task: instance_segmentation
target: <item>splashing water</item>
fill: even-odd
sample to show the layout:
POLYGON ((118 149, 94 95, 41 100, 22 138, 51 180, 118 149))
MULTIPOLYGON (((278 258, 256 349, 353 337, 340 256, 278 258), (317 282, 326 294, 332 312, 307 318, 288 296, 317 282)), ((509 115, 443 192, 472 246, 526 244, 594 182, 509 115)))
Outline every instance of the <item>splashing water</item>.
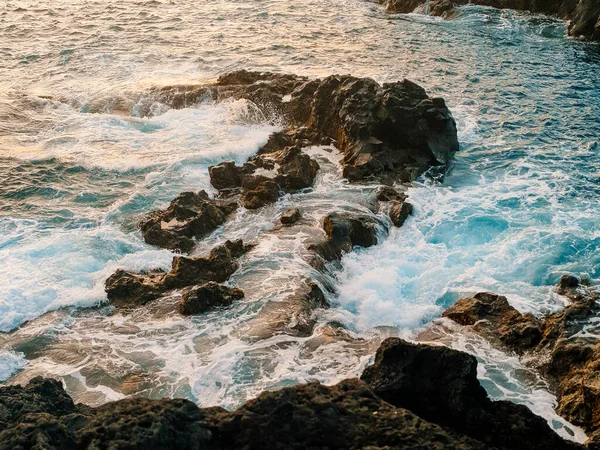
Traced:
MULTIPOLYGON (((469 6, 461 9, 458 19, 448 22, 421 15, 386 15, 378 5, 363 1, 204 1, 201 5, 162 2, 14 0, 0 7, 0 41, 5 53, 0 63, 0 212, 0 344, 0 378, 19 383, 39 374, 60 376, 76 400, 96 405, 131 394, 187 397, 202 405, 236 406, 263 391, 310 380, 332 383, 361 373, 382 338, 391 334, 412 338, 458 298, 485 289, 505 295, 518 310, 540 313, 559 308, 563 302, 550 288, 565 271, 599 280, 600 221, 595 213, 600 183, 600 79, 598 46, 565 38, 565 23, 543 17, 469 6), (312 226, 333 209, 348 209, 370 214, 369 197, 376 186, 350 185, 342 179, 335 149, 311 148, 321 167, 314 189, 283 197, 276 204, 255 212, 244 210, 199 245, 198 254, 227 238, 241 238, 259 243, 229 282, 246 290, 247 298, 230 308, 187 319, 172 312, 177 295, 129 316, 110 314, 110 307, 87 310, 74 309, 104 302, 103 282, 118 266, 134 270, 169 266, 172 253, 147 246, 135 225, 150 210, 163 206, 183 190, 209 189, 207 166, 229 159, 242 163, 281 125, 245 102, 202 103, 176 111, 149 95, 150 87, 181 83, 200 84, 236 68, 290 72, 313 77, 346 72, 384 82, 408 78, 424 86, 432 96, 444 96, 458 123, 461 149, 443 183, 421 180, 407 191, 416 211, 403 227, 381 235, 379 245, 346 255, 335 278, 321 281, 335 286, 331 310, 318 312, 316 333, 305 338, 277 335, 258 340, 245 336, 265 303, 282 297, 298 279, 316 276, 302 259, 303 234, 287 235, 273 229, 273 218, 289 206, 300 206, 312 226), (349 329, 347 339, 333 338, 328 322, 339 321, 349 329)), ((526 403, 563 434, 582 440, 582 433, 557 418, 548 389, 515 360, 492 352, 481 341, 446 337, 447 344, 475 353, 482 363, 479 375, 491 396, 526 403)))

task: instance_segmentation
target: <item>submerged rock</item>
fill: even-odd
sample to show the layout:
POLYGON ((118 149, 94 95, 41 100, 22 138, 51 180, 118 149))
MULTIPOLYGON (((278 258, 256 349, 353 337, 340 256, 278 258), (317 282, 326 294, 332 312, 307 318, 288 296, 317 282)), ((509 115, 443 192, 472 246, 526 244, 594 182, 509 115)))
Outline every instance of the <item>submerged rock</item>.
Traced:
POLYGON ((581 427, 591 435, 600 432, 600 343, 577 336, 589 319, 597 315, 600 310, 596 300, 596 294, 581 284, 577 278, 570 276, 564 276, 556 290, 562 295, 566 295, 572 303, 562 311, 538 319, 528 314, 522 314, 508 304, 506 298, 488 293, 477 294, 474 298, 460 300, 443 315, 465 326, 506 350, 522 353, 526 350, 542 373, 554 381, 558 403, 557 412, 572 423, 581 427))
POLYGON ((244 297, 244 293, 241 289, 224 286, 214 282, 209 282, 191 290, 184 295, 182 301, 178 304, 178 309, 181 314, 186 315, 200 314, 214 307, 221 306, 230 306, 234 301, 244 297))
MULTIPOLYGON (((470 4, 486 6, 502 9, 512 9, 555 16, 569 21, 568 29, 571 36, 582 37, 593 40, 600 40, 600 3, 596 0, 548 0, 544 1, 532 0, 431 0, 427 6, 429 14, 446 18, 452 18, 455 14, 455 6, 470 4)), ((423 0, 379 0, 380 3, 384 4, 390 13, 410 13, 416 10, 423 11, 427 2, 423 0)))
POLYGON ((237 203, 211 200, 205 190, 197 193, 189 192, 181 193, 170 205, 166 210, 155 211, 143 220, 140 225, 143 237, 147 243, 163 248, 185 252, 189 252, 194 246, 193 238, 201 238, 214 230, 225 222, 228 215, 237 209, 237 203))

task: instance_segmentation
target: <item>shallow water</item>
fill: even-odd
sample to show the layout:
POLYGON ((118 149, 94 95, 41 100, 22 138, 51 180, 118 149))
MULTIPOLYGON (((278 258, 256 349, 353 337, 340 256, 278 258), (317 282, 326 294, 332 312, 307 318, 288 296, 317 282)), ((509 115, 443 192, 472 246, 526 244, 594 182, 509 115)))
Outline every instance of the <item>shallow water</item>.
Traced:
MULTIPOLYGON (((463 7, 457 20, 448 22, 420 15, 387 15, 378 5, 364 1, 193 1, 176 4, 164 1, 18 1, 0 5, 0 230, 0 343, 0 378, 18 383, 40 373, 62 377, 74 398, 94 405, 132 393, 150 396, 186 396, 203 405, 236 406, 261 391, 314 379, 329 383, 361 373, 381 338, 391 334, 412 337, 458 298, 483 289, 505 294, 519 310, 539 313, 563 306, 551 288, 565 271, 600 280, 598 197, 600 186, 600 47, 566 38, 565 23, 547 18, 477 7, 463 7), (347 255, 334 279, 318 279, 335 287, 332 310, 318 312, 319 330, 309 339, 281 335, 260 339, 246 338, 266 302, 282 298, 300 279, 316 276, 301 258, 303 235, 287 236, 273 229, 273 217, 291 205, 301 205, 310 226, 333 208, 369 211, 369 194, 375 186, 352 186, 341 180, 335 149, 311 149, 323 166, 314 189, 282 198, 277 204, 257 212, 243 211, 199 245, 198 254, 226 238, 241 237, 258 243, 230 282, 246 290, 247 298, 229 309, 193 318, 181 318, 171 310, 174 299, 162 301, 166 306, 124 317, 105 308, 86 311, 60 307, 92 306, 104 300, 103 282, 118 266, 136 270, 169 266, 172 254, 144 244, 135 225, 147 211, 165 205, 182 190, 209 189, 207 166, 230 158, 242 163, 282 124, 245 102, 205 103, 172 111, 149 94, 149 87, 181 83, 199 84, 239 68, 322 76, 332 73, 350 73, 382 82, 408 78, 424 86, 431 95, 444 97, 457 120, 461 149, 443 184, 423 179, 407 191, 416 213, 402 228, 381 232, 380 245, 347 255), (327 339, 328 321, 344 323, 353 339, 327 339), (55 311, 11 333, 5 333, 49 311, 55 311)), ((523 402, 561 427, 543 381, 535 378, 514 359, 503 359, 476 340, 467 344, 457 336, 446 343, 476 353, 483 363, 479 375, 491 396, 523 402)))

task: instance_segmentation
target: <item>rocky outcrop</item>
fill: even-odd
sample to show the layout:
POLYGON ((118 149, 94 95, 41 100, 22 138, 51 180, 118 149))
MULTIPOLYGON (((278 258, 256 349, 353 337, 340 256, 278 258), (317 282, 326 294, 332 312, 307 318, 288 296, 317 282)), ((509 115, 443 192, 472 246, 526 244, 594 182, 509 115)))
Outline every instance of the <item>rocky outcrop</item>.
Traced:
POLYGON ((167 209, 155 211, 148 215, 140 224, 142 234, 146 242, 159 247, 182 252, 189 252, 194 245, 193 238, 201 238, 214 230, 225 222, 228 215, 237 209, 237 202, 211 200, 205 190, 197 193, 189 192, 181 193, 177 198, 173 200, 167 209))
POLYGON ((378 353, 374 364, 363 373, 364 381, 349 378, 334 386, 311 383, 264 393, 232 412, 217 407, 200 409, 188 400, 180 399, 151 400, 143 398, 129 398, 94 408, 73 404, 58 382, 36 378, 26 386, 0 387, 0 449, 18 450, 31 448, 84 450, 101 448, 120 449, 132 448, 157 449, 257 449, 261 448, 292 449, 423 449, 502 450, 528 448, 535 449, 578 449, 582 446, 564 441, 551 431, 543 420, 524 407, 505 402, 490 402, 476 378, 476 360, 469 355, 443 348, 416 346, 397 339, 385 341, 378 353), (397 404, 410 404, 413 411, 397 404))
POLYGON ((208 256, 195 258, 177 256, 173 258, 172 267, 169 272, 156 271, 141 273, 134 273, 120 269, 108 278, 105 284, 105 290, 110 303, 120 308, 130 308, 142 305, 163 295, 173 289, 199 285, 211 282, 221 283, 227 280, 238 268, 237 259, 252 248, 251 244, 246 246, 241 239, 236 241, 228 241, 212 249, 208 256))
MULTIPOLYGON (((571 36, 582 37, 593 40, 600 40, 600 3, 596 0, 548 0, 544 1, 534 0, 431 0, 427 6, 429 14, 446 18, 452 18, 455 14, 455 6, 470 4, 494 7, 500 9, 512 9, 555 16, 569 21, 568 31, 571 36)), ((423 0, 380 0, 380 3, 384 4, 390 13, 410 13, 414 11, 424 11, 427 3, 423 0)))
POLYGON ((530 356, 528 360, 534 362, 539 370, 554 383, 558 400, 557 412, 575 425, 581 426, 591 436, 600 433, 600 346, 595 339, 587 339, 582 331, 584 327, 589 325, 588 320, 597 315, 600 310, 596 300, 596 294, 576 278, 571 276, 563 276, 557 288, 557 292, 567 297, 571 302, 564 310, 538 319, 529 314, 522 314, 507 303, 507 298, 488 293, 478 294, 472 298, 461 300, 445 312, 444 316, 470 328, 503 349, 530 356))
POLYGON ((531 412, 527 407, 506 401, 491 401, 477 379, 477 360, 471 355, 448 348, 413 344, 394 338, 384 341, 377 352, 374 364, 366 369, 361 377, 378 396, 395 406, 409 409, 424 419, 452 429, 496 448, 534 450, 574 448, 550 429, 545 421, 531 412))
POLYGON ((183 295, 183 298, 178 307, 180 313, 184 315, 191 315, 203 313, 215 307, 222 306, 230 306, 234 300, 238 300, 244 297, 244 292, 238 288, 232 288, 221 285, 215 282, 209 282, 199 286, 195 287, 183 295))
POLYGON ((299 209, 297 208, 292 208, 287 210, 281 215, 280 220, 281 224, 288 226, 292 225, 299 221, 301 218, 301 213, 299 209))

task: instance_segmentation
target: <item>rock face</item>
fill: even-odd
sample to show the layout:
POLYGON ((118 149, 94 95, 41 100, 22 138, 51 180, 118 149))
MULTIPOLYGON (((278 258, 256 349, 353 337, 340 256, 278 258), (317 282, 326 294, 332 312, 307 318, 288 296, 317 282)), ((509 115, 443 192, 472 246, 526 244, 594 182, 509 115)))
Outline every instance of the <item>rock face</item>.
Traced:
MULTIPOLYGON (((486 6, 502 9, 513 9, 555 16, 569 21, 569 35, 576 37, 582 37, 593 40, 600 40, 600 3, 596 0, 548 0, 544 1, 534 0, 432 0, 428 6, 430 15, 453 18, 455 6, 470 4, 486 6)), ((384 4, 389 12, 396 13, 408 13, 418 10, 424 10, 425 1, 421 0, 380 0, 380 3, 384 4)))
POLYGON ((521 354, 526 352, 537 365, 539 370, 554 382, 558 399, 558 413, 574 424, 583 428, 592 438, 600 436, 600 343, 577 336, 587 324, 587 319, 595 316, 600 310, 596 300, 596 294, 572 276, 563 276, 556 291, 573 302, 562 311, 550 315, 540 320, 528 314, 523 315, 508 304, 505 297, 487 293, 478 294, 473 298, 461 300, 445 312, 444 316, 470 328, 504 349, 521 354))
POLYGON ((524 407, 504 402, 490 402, 475 377, 476 361, 472 356, 446 349, 412 345, 396 338, 385 342, 377 355, 375 364, 366 370, 363 377, 367 382, 350 378, 334 386, 311 383, 264 393, 232 412, 217 407, 200 409, 188 400, 180 399, 151 400, 137 397, 128 398, 93 408, 73 404, 58 382, 36 378, 27 386, 0 387, 0 449, 22 450, 30 448, 88 450, 103 448, 116 449, 142 448, 149 450, 201 449, 206 450, 245 449, 411 449, 503 450, 514 449, 578 449, 582 446, 564 441, 551 431, 544 421, 524 407), (398 403, 410 403, 415 410, 411 411, 398 403))
POLYGON ((330 214, 323 219, 323 227, 331 243, 339 249, 345 252, 350 252, 354 246, 369 247, 377 244, 376 221, 369 216, 363 215, 355 215, 347 213, 339 213, 335 212, 330 214))
POLYGON ((394 201, 390 207, 389 214, 391 220, 393 224, 397 227, 401 227, 408 218, 413 212, 413 207, 410 203, 402 201, 394 201))
POLYGON ((193 238, 200 238, 213 231, 225 222, 228 215, 237 208, 237 203, 211 200, 205 190, 197 193, 189 192, 181 193, 177 198, 173 200, 167 209, 153 212, 141 222, 140 226, 144 238, 147 243, 163 248, 185 252, 189 252, 194 244, 193 238))
POLYGON ((395 337, 384 341, 377 352, 374 364, 366 369, 361 377, 378 396, 395 406, 408 409, 427 420, 450 428, 496 448, 516 449, 561 449, 574 448, 571 444, 565 442, 549 428, 545 421, 531 412, 527 407, 504 401, 491 401, 477 379, 477 361, 473 356, 448 348, 411 344, 395 337))
POLYGON ((232 304, 234 300, 240 299, 244 297, 244 293, 241 289, 235 288, 231 288, 219 284, 215 282, 209 282, 194 288, 185 294, 178 307, 180 314, 187 315, 199 314, 218 306, 228 306, 232 304))
POLYGON ((179 256, 173 258, 172 267, 169 272, 155 272, 137 273, 129 272, 119 269, 106 280, 105 287, 109 301, 115 306, 129 308, 139 306, 159 297, 169 290, 213 282, 221 283, 227 280, 238 268, 237 259, 253 247, 245 244, 240 240, 235 241, 228 241, 213 248, 207 257, 194 258, 179 256))

